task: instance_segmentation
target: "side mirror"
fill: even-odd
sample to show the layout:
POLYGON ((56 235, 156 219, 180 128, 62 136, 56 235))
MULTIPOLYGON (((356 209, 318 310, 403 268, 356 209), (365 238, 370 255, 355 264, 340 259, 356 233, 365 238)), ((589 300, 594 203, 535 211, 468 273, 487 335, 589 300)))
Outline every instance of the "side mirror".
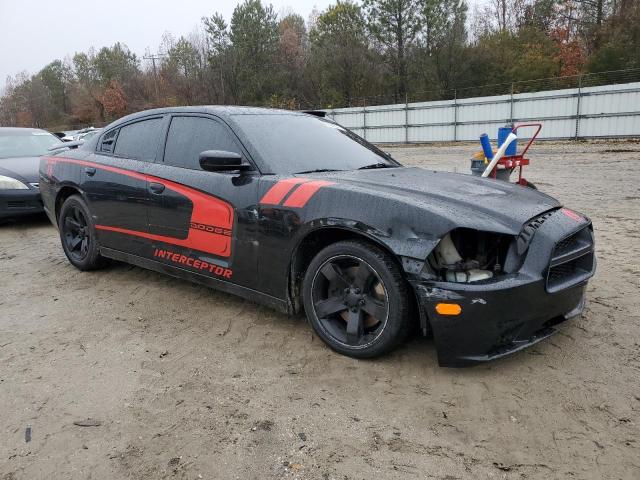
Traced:
POLYGON ((234 152, 214 150, 207 150, 199 154, 199 162, 202 169, 206 171, 217 172, 227 171, 250 170, 252 169, 251 165, 242 163, 242 156, 239 154, 234 152))

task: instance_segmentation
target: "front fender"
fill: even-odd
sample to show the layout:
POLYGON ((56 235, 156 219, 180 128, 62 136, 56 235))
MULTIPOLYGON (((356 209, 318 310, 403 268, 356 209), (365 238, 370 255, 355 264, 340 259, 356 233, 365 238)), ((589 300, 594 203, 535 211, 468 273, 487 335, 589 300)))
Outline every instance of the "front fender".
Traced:
POLYGON ((420 236, 409 227, 402 225, 393 225, 390 229, 395 235, 384 232, 368 224, 358 221, 335 217, 316 219, 306 224, 298 230, 294 239, 294 251, 296 251, 305 238, 324 229, 337 229, 364 237, 381 246, 396 256, 401 263, 404 257, 424 261, 439 241, 440 238, 420 236))

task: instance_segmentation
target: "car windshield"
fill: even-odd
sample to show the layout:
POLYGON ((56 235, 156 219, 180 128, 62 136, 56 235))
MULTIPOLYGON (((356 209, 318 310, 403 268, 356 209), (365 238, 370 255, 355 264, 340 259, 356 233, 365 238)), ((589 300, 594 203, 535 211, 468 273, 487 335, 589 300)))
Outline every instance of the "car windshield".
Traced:
POLYGON ((0 129, 0 158, 19 157, 31 157, 40 156, 46 154, 51 146, 61 143, 59 138, 45 131, 31 130, 27 129, 23 130, 18 129, 14 130, 4 130, 0 129))
POLYGON ((375 168, 396 167, 400 165, 387 154, 350 131, 329 120, 308 115, 293 114, 243 114, 233 115, 233 120, 245 135, 250 147, 264 162, 263 173, 282 174, 307 173, 317 171, 352 170, 364 168, 375 168))

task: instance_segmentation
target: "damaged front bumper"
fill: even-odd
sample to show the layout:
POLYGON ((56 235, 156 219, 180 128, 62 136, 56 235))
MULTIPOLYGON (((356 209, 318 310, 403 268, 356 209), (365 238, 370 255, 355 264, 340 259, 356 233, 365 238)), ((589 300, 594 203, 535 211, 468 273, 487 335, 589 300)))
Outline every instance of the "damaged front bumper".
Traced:
POLYGON ((591 223, 587 218, 566 209, 559 209, 532 221, 535 226, 523 263, 515 273, 502 274, 489 280, 469 283, 457 283, 441 281, 414 275, 409 279, 418 301, 423 329, 430 327, 435 341, 440 365, 455 367, 471 365, 499 358, 532 345, 552 334, 555 326, 583 311, 585 303, 585 291, 588 280, 594 275, 596 267, 595 242, 591 223), (455 314, 441 314, 450 313, 437 308, 438 304, 454 304, 455 314))
POLYGON ((427 316, 434 337, 440 366, 461 367, 497 359, 532 345, 549 336, 555 331, 554 327, 567 319, 580 314, 584 308, 586 282, 553 294, 547 293, 543 280, 530 282, 522 279, 511 278, 482 285, 420 282, 413 285, 423 314, 427 316), (435 306, 440 303, 454 303, 460 305, 461 313, 455 316, 438 314, 435 306))

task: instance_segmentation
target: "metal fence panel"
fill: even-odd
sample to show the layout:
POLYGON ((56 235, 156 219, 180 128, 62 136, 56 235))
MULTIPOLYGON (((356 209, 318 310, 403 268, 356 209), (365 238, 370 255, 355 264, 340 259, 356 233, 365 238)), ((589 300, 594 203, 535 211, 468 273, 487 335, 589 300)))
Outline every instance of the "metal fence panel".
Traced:
POLYGON ((457 102, 458 106, 458 121, 461 123, 477 123, 497 121, 503 122, 510 117, 510 96, 509 95, 498 96, 462 99, 457 102))
POLYGON ((533 118, 569 117, 576 114, 578 89, 567 89, 567 90, 532 93, 514 94, 514 120, 533 118))
POLYGON ((518 93, 505 95, 436 101, 336 109, 327 111, 329 117, 367 139, 377 143, 414 143, 440 141, 475 140, 483 133, 488 133, 491 138, 495 139, 498 127, 513 122, 542 122, 544 126, 539 138, 554 139, 612 137, 640 137, 640 82, 633 83, 573 88, 530 93, 518 93))
POLYGON ((614 117, 606 117, 581 119, 580 124, 579 134, 581 138, 614 137, 633 137, 638 136, 638 131, 640 131, 640 116, 636 115, 623 115, 614 117))
POLYGON ((441 141, 442 138, 453 138, 454 131, 453 125, 449 126, 432 126, 410 127, 409 130, 408 142, 413 143, 428 142, 441 141))

